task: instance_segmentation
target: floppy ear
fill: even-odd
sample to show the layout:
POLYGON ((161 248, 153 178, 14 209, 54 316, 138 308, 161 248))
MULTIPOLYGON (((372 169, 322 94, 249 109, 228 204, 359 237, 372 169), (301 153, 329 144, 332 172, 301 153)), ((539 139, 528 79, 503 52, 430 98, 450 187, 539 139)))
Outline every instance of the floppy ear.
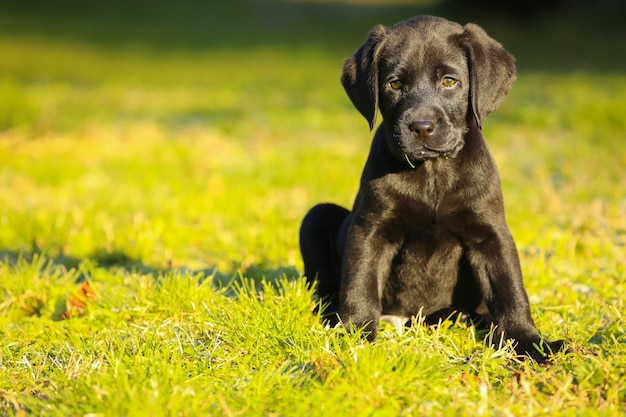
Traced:
POLYGON ((470 77, 470 100, 473 113, 478 127, 482 126, 482 121, 499 106, 510 89, 516 77, 515 58, 505 50, 502 45, 487 35, 481 27, 471 23, 464 26, 464 31, 461 35, 461 41, 467 52, 470 77))
POLYGON ((341 80, 345 90, 354 105, 359 111, 368 121, 371 129, 374 127, 378 109, 378 56, 386 31, 384 25, 378 25, 371 30, 367 39, 363 45, 357 50, 355 54, 347 59, 344 64, 341 80))

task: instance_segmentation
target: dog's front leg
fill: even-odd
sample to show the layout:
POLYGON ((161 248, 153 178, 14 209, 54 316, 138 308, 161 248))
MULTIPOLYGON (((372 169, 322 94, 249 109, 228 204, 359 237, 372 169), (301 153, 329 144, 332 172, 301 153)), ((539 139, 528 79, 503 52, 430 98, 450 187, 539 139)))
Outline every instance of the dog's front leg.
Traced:
POLYGON ((516 248, 513 240, 509 233, 494 233, 492 237, 483 241, 470 250, 470 262, 474 265, 474 270, 479 279, 490 313, 506 337, 524 340, 538 338, 530 312, 530 307, 528 299, 523 283, 521 268, 516 248))
POLYGON ((340 291, 340 300, 339 315, 344 325, 349 331, 352 327, 363 328, 366 333, 367 340, 372 341, 376 338, 382 309, 381 302, 382 293, 390 273, 395 246, 383 237, 377 230, 380 226, 362 223, 358 224, 351 224, 346 239, 340 291))
POLYGON ((521 355, 528 355, 539 361, 545 360, 547 353, 559 351, 563 346, 563 341, 551 342, 542 340, 536 329, 532 318, 527 294, 524 287, 518 254, 513 240, 508 229, 494 234, 492 238, 482 242, 470 251, 470 261, 479 280, 491 315, 498 326, 498 333, 506 339, 514 339, 516 343, 516 352, 521 355))

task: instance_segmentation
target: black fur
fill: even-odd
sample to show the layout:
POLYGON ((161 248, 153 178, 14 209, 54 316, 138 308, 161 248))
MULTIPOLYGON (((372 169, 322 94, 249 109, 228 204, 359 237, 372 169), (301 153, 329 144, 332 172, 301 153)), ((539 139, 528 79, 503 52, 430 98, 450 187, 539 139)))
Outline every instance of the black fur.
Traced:
POLYGON ((498 172, 481 132, 482 121, 501 104, 516 77, 514 58, 476 24, 462 26, 440 18, 420 16, 391 27, 377 26, 354 55, 346 60, 341 80, 349 97, 373 129, 379 109, 383 120, 375 135, 361 179, 361 185, 351 212, 334 204, 321 204, 312 208, 303 221, 299 235, 307 279, 312 283, 316 278, 318 295, 329 304, 325 312, 331 319, 337 312, 344 326, 364 327, 370 340, 375 339, 381 318, 404 322, 421 312, 431 323, 453 311, 475 315, 479 313, 495 322, 499 335, 516 340, 517 353, 544 361, 545 355, 535 345, 546 351, 557 351, 563 348, 564 342, 544 342, 535 329, 523 283, 518 254, 506 221, 498 172))

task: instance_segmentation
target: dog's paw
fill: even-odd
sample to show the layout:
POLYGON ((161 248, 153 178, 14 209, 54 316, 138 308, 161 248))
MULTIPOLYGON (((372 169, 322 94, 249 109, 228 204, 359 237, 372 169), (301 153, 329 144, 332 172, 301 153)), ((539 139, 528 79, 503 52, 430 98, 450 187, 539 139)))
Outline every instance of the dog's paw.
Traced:
POLYGON ((563 352, 567 354, 573 353, 571 349, 566 346, 566 342, 562 340, 551 342, 542 339, 534 341, 523 342, 519 342, 515 348, 516 352, 521 358, 530 358, 539 363, 544 363, 550 360, 553 356, 559 352, 563 352))

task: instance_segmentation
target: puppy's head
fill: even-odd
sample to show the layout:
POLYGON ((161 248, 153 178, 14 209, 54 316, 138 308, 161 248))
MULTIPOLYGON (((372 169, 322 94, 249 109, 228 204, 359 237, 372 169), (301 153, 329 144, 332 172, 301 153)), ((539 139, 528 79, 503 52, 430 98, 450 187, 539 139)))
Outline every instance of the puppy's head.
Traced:
POLYGON ((383 124, 391 151, 398 158, 408 157, 412 160, 423 160, 443 156, 453 158, 462 147, 469 123, 475 123, 479 127, 487 116, 498 107, 508 92, 515 78, 514 58, 497 42, 491 38, 477 25, 469 24, 464 27, 441 18, 420 16, 390 27, 380 25, 373 28, 364 44, 343 65, 342 84, 353 103, 373 128, 379 108, 384 120, 383 124))

